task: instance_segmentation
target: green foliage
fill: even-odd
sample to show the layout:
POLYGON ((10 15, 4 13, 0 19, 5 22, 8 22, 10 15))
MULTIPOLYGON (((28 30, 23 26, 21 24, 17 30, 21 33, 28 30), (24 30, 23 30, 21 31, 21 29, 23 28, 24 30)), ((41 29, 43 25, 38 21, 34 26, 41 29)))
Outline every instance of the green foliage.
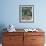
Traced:
POLYGON ((29 7, 23 7, 22 10, 22 15, 25 16, 29 16, 27 15, 32 16, 32 12, 29 7))

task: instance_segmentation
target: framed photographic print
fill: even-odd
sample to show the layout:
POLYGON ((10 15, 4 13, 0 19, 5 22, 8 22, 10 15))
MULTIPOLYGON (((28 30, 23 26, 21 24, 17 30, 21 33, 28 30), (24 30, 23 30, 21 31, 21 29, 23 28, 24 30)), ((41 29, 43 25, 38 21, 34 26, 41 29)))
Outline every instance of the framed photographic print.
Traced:
POLYGON ((23 22, 26 23, 30 22, 34 22, 34 5, 20 5, 19 8, 19 22, 23 22))

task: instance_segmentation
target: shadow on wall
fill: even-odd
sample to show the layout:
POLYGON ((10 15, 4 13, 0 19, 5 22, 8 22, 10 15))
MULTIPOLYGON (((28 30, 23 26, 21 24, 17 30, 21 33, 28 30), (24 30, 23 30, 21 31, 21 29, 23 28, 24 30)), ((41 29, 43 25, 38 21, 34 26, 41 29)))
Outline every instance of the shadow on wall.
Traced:
POLYGON ((0 43, 2 43, 2 38, 3 34, 1 34, 7 30, 4 31, 3 29, 7 27, 3 24, 0 24, 0 43))

